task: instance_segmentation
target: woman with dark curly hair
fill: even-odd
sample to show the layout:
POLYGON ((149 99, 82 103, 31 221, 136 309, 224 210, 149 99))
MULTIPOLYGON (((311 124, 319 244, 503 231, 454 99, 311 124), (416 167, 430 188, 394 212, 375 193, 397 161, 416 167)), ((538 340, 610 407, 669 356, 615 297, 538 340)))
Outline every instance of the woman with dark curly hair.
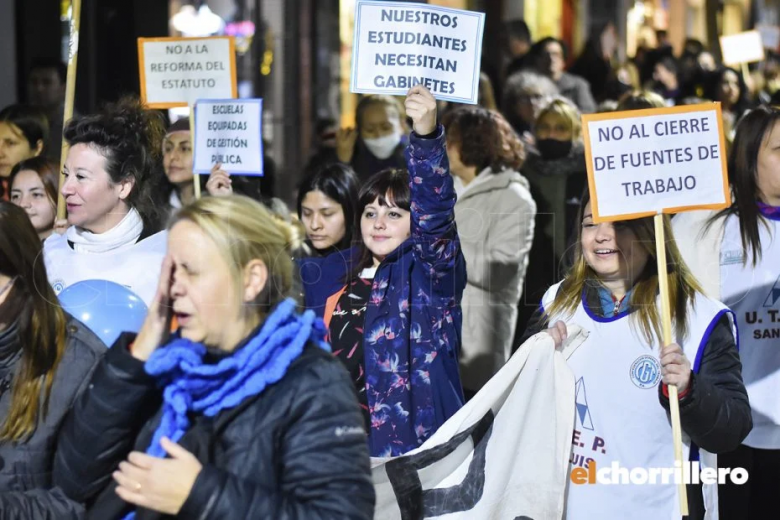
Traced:
POLYGON ((165 129, 158 113, 148 111, 136 100, 126 99, 107 107, 102 113, 73 119, 66 126, 64 136, 70 146, 63 172, 65 178, 61 191, 67 206, 69 227, 64 235, 52 234, 44 244, 44 257, 50 282, 57 293, 70 285, 86 279, 105 279, 128 287, 149 304, 154 295, 161 266, 166 250, 166 233, 162 230, 166 205, 159 195, 164 177, 161 158, 161 144, 165 129))
POLYGON ((455 206, 455 217, 467 266, 468 282, 462 298, 463 318, 462 343, 460 362, 461 378, 466 394, 475 393, 503 366, 510 356, 518 305, 520 301, 533 236, 536 205, 530 194, 528 181, 518 172, 524 157, 524 147, 508 122, 498 113, 479 107, 462 107, 447 113, 442 120, 447 132, 447 153, 452 174, 462 181, 464 188, 455 206))

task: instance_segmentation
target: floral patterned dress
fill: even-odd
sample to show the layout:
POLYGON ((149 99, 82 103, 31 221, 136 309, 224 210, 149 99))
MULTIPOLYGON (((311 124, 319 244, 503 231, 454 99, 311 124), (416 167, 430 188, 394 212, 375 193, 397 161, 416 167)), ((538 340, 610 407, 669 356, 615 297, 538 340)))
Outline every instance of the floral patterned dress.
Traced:
POLYGON ((365 422, 367 432, 369 432, 371 423, 366 388, 364 349, 363 344, 364 336, 363 331, 366 309, 372 286, 372 278, 356 277, 341 295, 331 318, 328 339, 332 347, 333 353, 344 365, 353 380, 365 422))

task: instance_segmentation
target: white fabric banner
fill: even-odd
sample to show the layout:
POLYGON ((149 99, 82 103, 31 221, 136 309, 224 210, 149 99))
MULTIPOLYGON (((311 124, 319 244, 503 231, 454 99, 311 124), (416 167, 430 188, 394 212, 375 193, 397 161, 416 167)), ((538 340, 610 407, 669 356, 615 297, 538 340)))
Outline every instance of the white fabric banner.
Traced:
MULTIPOLYGON (((575 380, 562 353, 555 350, 549 334, 537 334, 520 347, 508 362, 474 397, 419 448, 400 457, 372 459, 373 478, 377 495, 375 518, 379 520, 457 519, 516 519, 550 520, 562 518, 575 416, 575 380)), ((568 355, 584 341, 586 334, 578 328, 570 327, 564 353, 568 355)))

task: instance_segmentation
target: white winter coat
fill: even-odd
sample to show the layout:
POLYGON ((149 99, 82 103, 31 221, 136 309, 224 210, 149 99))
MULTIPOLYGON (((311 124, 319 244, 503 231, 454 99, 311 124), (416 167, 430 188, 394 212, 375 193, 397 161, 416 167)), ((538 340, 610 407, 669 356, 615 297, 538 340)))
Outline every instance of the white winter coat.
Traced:
POLYGON ((517 316, 517 307, 521 297, 529 253, 533 239, 536 205, 530 194, 528 181, 518 172, 506 169, 498 173, 485 169, 461 193, 455 206, 455 216, 463 253, 466 259, 468 283, 463 295, 462 304, 463 317, 461 361, 461 377, 464 388, 473 391, 479 390, 506 362, 511 354, 517 316))

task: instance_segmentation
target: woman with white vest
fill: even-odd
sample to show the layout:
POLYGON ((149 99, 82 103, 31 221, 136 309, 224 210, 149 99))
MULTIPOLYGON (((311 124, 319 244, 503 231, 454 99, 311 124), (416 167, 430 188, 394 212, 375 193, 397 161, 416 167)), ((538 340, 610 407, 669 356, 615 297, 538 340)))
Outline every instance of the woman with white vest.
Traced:
POLYGON ((447 152, 452 174, 461 180, 464 187, 455 206, 455 218, 466 263, 468 281, 461 304, 463 311, 462 347, 460 360, 461 378, 466 395, 474 394, 504 365, 511 355, 519 302, 522 294, 529 252, 533 238, 536 205, 530 194, 528 181, 518 172, 524 157, 524 147, 510 125, 499 113, 475 106, 458 108, 447 113, 442 120, 447 133, 447 152))
POLYGON ((44 242, 44 258, 50 282, 56 293, 77 282, 90 279, 108 280, 127 287, 149 304, 153 298, 166 248, 166 234, 163 230, 166 204, 160 197, 163 176, 161 156, 164 127, 158 113, 146 110, 138 101, 129 98, 108 106, 102 113, 72 119, 65 128, 64 136, 70 146, 63 172, 65 178, 61 190, 67 206, 69 227, 64 235, 54 234, 44 242))
POLYGON ((776 508, 780 457, 780 109, 762 105, 746 115, 738 124, 728 163, 733 202, 729 208, 720 212, 706 211, 681 214, 673 220, 674 234, 683 257, 695 276, 702 281, 706 294, 722 301, 734 311, 738 323, 740 357, 753 417, 753 429, 738 449, 718 460, 723 467, 745 467, 751 477, 743 486, 728 486, 720 491, 721 518, 765 518, 769 507, 776 508))
MULTIPOLYGON (((653 218, 594 224, 588 195, 583 200, 573 267, 565 279, 547 290, 531 333, 546 326, 558 345, 566 338, 567 325, 578 325, 587 332, 587 339, 574 351, 563 350, 576 381, 576 412, 570 468, 611 468, 615 463, 630 472, 634 468, 674 468, 674 453, 669 415, 668 384, 676 385, 679 393, 684 460, 700 460, 702 467, 715 467, 717 453, 732 451, 745 438, 751 427, 749 405, 742 380, 731 312, 725 306, 704 296, 682 260, 674 243, 670 241, 663 266, 668 270, 674 343, 661 346, 661 319, 653 218)), ((659 481, 655 484, 587 485, 569 484, 566 495, 566 519, 640 520, 681 519, 675 481, 665 484, 659 481)), ((690 518, 717 518, 717 488, 713 485, 688 488, 690 518)), ((665 234, 672 237, 669 219, 665 218, 665 234)))

